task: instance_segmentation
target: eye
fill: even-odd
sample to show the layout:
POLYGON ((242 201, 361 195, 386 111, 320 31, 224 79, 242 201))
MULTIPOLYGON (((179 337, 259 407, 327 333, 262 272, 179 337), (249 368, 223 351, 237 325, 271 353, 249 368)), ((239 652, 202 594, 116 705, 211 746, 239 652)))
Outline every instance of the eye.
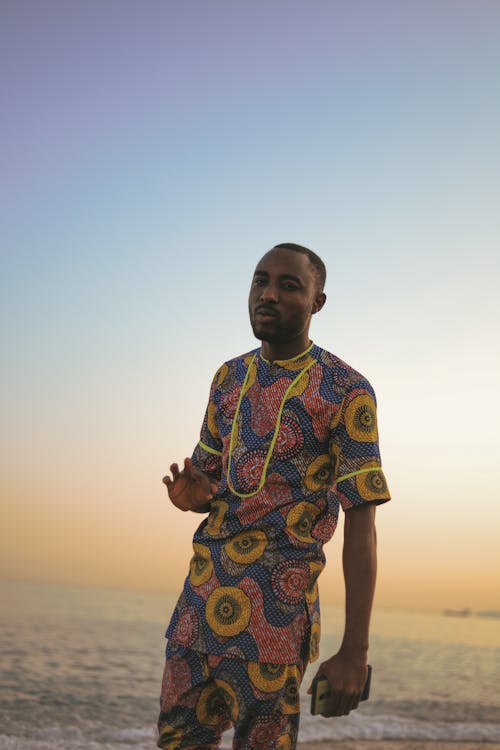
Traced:
POLYGON ((284 282, 282 286, 283 286, 284 289, 289 290, 298 290, 299 288, 297 285, 292 282, 284 282))

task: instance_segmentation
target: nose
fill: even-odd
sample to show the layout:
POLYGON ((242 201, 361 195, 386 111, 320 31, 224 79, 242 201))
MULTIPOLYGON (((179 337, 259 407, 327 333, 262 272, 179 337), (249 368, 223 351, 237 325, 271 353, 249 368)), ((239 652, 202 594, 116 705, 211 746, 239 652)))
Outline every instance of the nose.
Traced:
POLYGON ((262 302, 266 302, 277 303, 279 300, 279 290, 277 286, 271 282, 269 282, 260 288, 260 298, 262 302))

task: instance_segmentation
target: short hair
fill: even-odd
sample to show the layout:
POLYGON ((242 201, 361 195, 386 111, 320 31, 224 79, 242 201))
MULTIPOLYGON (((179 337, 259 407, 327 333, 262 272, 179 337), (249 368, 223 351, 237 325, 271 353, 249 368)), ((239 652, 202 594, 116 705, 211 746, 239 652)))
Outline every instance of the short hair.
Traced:
POLYGON ((326 268, 324 263, 320 257, 312 250, 304 246, 294 243, 280 243, 282 244, 275 245, 274 248, 286 249, 303 254, 307 256, 312 266, 317 279, 319 291, 323 291, 326 280, 326 268))

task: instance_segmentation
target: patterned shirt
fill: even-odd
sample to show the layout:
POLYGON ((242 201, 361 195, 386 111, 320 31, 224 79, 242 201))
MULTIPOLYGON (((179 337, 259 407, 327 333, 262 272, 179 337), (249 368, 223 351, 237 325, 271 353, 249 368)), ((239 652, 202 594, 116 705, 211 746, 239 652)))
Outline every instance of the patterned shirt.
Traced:
POLYGON ((297 664, 304 655, 304 643, 311 661, 318 657, 320 628, 317 578, 326 563, 322 547, 335 532, 340 509, 372 502, 379 504, 391 498, 380 466, 375 395, 367 380, 337 357, 313 344, 303 353, 290 360, 269 362, 263 357, 260 348, 225 363, 214 376, 200 440, 193 454, 193 463, 220 483, 208 516, 195 531, 190 571, 166 634, 173 642, 201 652, 276 664, 297 664))

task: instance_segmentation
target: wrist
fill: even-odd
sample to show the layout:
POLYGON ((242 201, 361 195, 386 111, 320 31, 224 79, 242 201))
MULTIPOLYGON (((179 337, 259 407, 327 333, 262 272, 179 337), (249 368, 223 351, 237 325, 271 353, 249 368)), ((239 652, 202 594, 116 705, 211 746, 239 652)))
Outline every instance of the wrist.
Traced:
POLYGON ((345 641, 343 641, 338 652, 341 656, 352 661, 356 661, 362 663, 367 663, 368 653, 368 643, 356 643, 345 641))
POLYGON ((210 502, 207 502, 202 505, 198 505, 191 508, 192 511, 198 513, 206 513, 210 512, 211 508, 211 506, 210 502))

